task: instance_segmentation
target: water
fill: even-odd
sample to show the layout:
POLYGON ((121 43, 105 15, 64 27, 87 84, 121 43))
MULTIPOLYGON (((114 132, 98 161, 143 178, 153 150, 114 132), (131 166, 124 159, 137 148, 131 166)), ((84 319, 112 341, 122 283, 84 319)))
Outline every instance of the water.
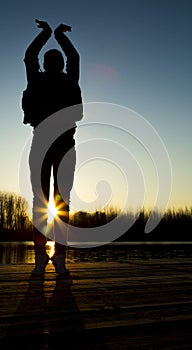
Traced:
MULTIPOLYGON (((151 242, 113 242, 113 243, 93 248, 67 248, 67 262, 73 263, 78 262, 104 262, 111 261, 126 262, 132 259, 140 260, 141 259, 159 259, 166 258, 170 259, 177 258, 192 258, 192 242, 188 242, 184 243, 180 242, 168 243, 161 242, 157 243, 151 242)), ((0 264, 30 264, 34 263, 34 249, 33 242, 0 242, 0 264)), ((54 246, 53 242, 47 242, 47 252, 51 258, 54 252, 54 246)))

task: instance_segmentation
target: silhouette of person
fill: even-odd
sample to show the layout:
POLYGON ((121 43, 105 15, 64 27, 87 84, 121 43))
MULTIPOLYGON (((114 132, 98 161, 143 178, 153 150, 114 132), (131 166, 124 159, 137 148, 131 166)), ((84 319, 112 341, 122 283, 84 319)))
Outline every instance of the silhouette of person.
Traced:
MULTIPOLYGON (((42 233, 47 224, 48 205, 50 190, 50 181, 51 171, 53 171, 54 185, 54 199, 56 207, 59 207, 58 217, 66 223, 69 221, 69 215, 70 193, 73 183, 74 173, 76 161, 75 142, 74 136, 76 129, 75 119, 77 121, 82 118, 82 101, 81 90, 79 84, 79 74, 80 58, 78 53, 69 39, 64 33, 71 30, 71 27, 61 23, 54 31, 54 35, 57 42, 60 46, 66 58, 66 65, 62 52, 56 49, 52 49, 44 53, 43 72, 40 68, 38 56, 41 49, 45 45, 52 34, 52 30, 47 22, 35 19, 38 27, 42 29, 26 50, 24 60, 27 78, 27 87, 22 96, 22 106, 24 113, 24 124, 30 124, 33 128, 33 137, 31 149, 29 157, 30 175, 33 195, 33 207, 32 211, 33 219, 33 229, 35 256, 35 267, 32 273, 44 273, 47 264, 50 258, 46 252, 46 244, 47 240, 46 236, 42 233), (42 164, 41 173, 41 186, 43 193, 43 198, 40 197, 39 185, 36 180, 38 171, 35 156, 37 154, 39 145, 38 134, 38 126, 49 117, 53 114, 68 107, 77 105, 80 106, 74 116, 75 120, 71 122, 72 127, 56 138, 47 151, 42 164), (61 194, 58 184, 58 168, 62 159, 69 150, 71 155, 69 160, 64 165, 65 169, 64 198, 61 194), (35 223, 42 222, 37 226, 35 223)), ((66 245, 60 243, 55 240, 55 249, 54 254, 51 258, 57 273, 68 274, 65 263, 66 257, 66 245)))

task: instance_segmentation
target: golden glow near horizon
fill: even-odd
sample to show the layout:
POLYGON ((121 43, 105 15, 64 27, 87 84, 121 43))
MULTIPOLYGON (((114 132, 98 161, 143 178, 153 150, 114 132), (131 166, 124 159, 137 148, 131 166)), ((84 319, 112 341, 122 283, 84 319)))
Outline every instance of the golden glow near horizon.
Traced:
MULTIPOLYGON (((110 129, 110 134, 112 138, 114 137, 116 141, 120 140, 123 146, 128 147, 129 151, 133 154, 139 165, 143 173, 144 185, 144 191, 140 188, 135 180, 134 173, 130 166, 130 183, 126 178, 120 168, 114 163, 102 158, 100 159, 97 158, 81 164, 78 160, 81 155, 81 149, 77 147, 78 155, 74 181, 74 185, 71 192, 70 207, 70 214, 79 211, 84 211, 93 212, 99 210, 107 210, 111 207, 120 209, 124 207, 126 211, 132 211, 136 208, 143 207, 147 210, 153 209, 156 199, 158 191, 158 179, 154 165, 142 145, 132 138, 129 138, 118 130, 114 131, 110 129), (134 190, 134 194, 130 197, 130 190, 134 190), (144 193, 144 200, 141 199, 144 193)), ((173 168, 173 186, 167 208, 177 210, 187 207, 190 208, 192 204, 191 200, 192 196, 192 187, 185 187, 185 184, 190 183, 190 171, 185 173, 181 162, 178 167, 174 162, 174 159, 171 159, 173 168)), ((20 166, 22 170, 20 174, 20 189, 16 191, 29 203, 28 215, 32 217, 32 207, 33 197, 30 180, 30 174, 28 164, 28 160, 31 144, 29 141, 26 147, 26 155, 25 152, 20 166)), ((50 201, 48 211, 48 221, 50 223, 58 212, 55 208, 53 198, 51 193, 50 201)), ((96 132, 104 139, 106 127, 100 128, 94 125, 93 136, 91 133, 90 137, 96 137, 96 132)), ((85 134, 90 130, 85 129, 85 132, 77 137, 77 141, 80 142, 89 138, 89 134, 85 134)), ((9 181, 9 186, 11 186, 11 182, 14 178, 13 175, 11 180, 7 177, 5 181, 9 181)), ((53 182, 51 182, 51 192, 53 189, 53 182)))

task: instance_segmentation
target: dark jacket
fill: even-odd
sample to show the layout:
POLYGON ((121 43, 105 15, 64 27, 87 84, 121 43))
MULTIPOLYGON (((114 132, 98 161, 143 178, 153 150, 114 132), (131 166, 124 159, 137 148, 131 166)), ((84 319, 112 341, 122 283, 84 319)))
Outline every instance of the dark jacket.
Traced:
POLYGON ((83 114, 82 107, 82 102, 81 91, 79 85, 79 55, 67 36, 62 32, 55 30, 55 37, 58 43, 61 47, 66 57, 66 73, 63 72, 53 76, 41 71, 40 68, 38 56, 40 51, 51 36, 51 29, 43 29, 26 50, 24 61, 25 62, 27 78, 27 87, 22 96, 22 108, 24 112, 24 124, 28 123, 32 126, 35 127, 46 118, 52 114, 66 107, 76 105, 80 105, 78 115, 75 116, 76 121, 80 120, 83 114))

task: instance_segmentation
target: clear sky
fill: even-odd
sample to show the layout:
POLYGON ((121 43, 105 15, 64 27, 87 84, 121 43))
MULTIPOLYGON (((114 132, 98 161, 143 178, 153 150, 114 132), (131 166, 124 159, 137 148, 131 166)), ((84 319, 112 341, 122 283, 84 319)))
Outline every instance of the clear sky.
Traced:
MULTIPOLYGON (((26 84, 25 69, 23 61, 25 51, 27 47, 39 31, 35 23, 35 18, 48 21, 52 29, 62 22, 72 26, 72 31, 69 35, 81 56, 81 75, 80 82, 84 102, 105 102, 120 105, 131 109, 142 116, 153 125, 165 144, 172 164, 173 178, 173 186, 169 206, 173 208, 178 208, 192 205, 192 188, 191 184, 192 164, 191 160, 192 140, 191 134, 192 126, 192 71, 191 67, 192 57, 192 2, 188 0, 130 0, 110 1, 106 0, 90 1, 66 1, 60 0, 50 1, 34 0, 30 2, 16 0, 11 2, 7 1, 1 4, 0 21, 1 62, 0 69, 0 140, 1 144, 0 153, 1 170, 0 175, 0 190, 19 192, 19 173, 20 161, 23 149, 31 133, 31 128, 22 124, 21 96, 26 84)), ((85 169, 84 173, 80 174, 77 183, 79 194, 89 201, 89 195, 93 190, 90 182, 91 175, 85 169), (90 191, 85 190, 88 183, 90 191)), ((124 193, 121 176, 117 174, 114 168, 114 178, 112 168, 108 174, 106 165, 103 177, 111 182, 119 180, 118 185, 118 190, 114 197, 118 206, 118 194, 124 193)), ((100 163, 93 165, 94 175, 100 172, 100 163)), ((45 48, 58 47, 52 38, 45 48)), ((153 195, 149 185, 149 197, 153 195)))

